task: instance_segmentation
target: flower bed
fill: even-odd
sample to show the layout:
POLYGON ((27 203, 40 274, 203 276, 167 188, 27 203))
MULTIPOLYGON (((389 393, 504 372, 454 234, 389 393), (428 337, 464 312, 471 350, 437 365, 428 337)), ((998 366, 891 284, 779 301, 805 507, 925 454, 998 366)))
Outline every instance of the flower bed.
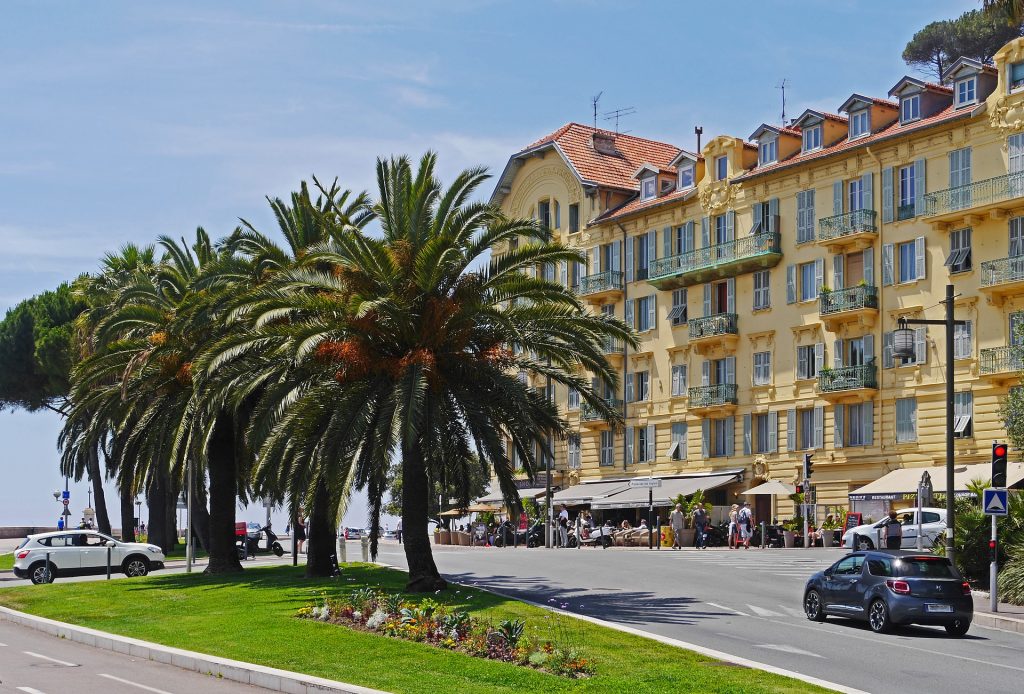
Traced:
POLYGON ((507 620, 497 623, 472 617, 469 613, 427 598, 415 604, 401 594, 363 588, 337 598, 326 598, 321 602, 300 608, 298 617, 328 622, 392 637, 421 642, 483 658, 492 659, 538 669, 569 678, 587 677, 595 673, 593 663, 576 647, 541 638, 536 628, 529 634, 524 620, 507 620))

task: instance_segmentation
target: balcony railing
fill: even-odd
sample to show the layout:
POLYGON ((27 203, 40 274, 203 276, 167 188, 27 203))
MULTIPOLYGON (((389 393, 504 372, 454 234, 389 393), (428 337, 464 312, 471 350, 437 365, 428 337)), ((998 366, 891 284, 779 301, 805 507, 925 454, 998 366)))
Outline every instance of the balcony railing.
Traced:
POLYGON ((876 233, 876 211, 869 209, 862 209, 847 213, 819 219, 819 240, 830 240, 856 233, 865 232, 876 233))
POLYGON ((877 367, 874 363, 856 366, 849 366, 825 369, 819 374, 819 392, 833 392, 866 388, 877 389, 877 367))
POLYGON ((998 202, 1024 196, 1024 171, 995 177, 962 186, 929 193, 924 196, 925 216, 942 214, 998 202))
POLYGON ((981 286, 985 287, 1024 280, 1024 256, 1015 256, 1006 258, 983 262, 981 266, 981 286))
POLYGON ((901 221, 913 218, 916 214, 916 203, 908 203, 910 204, 899 205, 897 209, 897 220, 901 221))
POLYGON ((980 372, 984 374, 990 374, 1011 373, 1024 371, 1024 346, 1008 346, 1004 347, 981 349, 980 372))
POLYGON ((867 308, 878 309, 878 292, 877 287, 870 285, 860 285, 844 289, 822 292, 820 298, 820 315, 826 315, 867 308))
POLYGON ((585 295, 612 290, 621 290, 623 287, 623 273, 620 271, 606 271, 581 277, 576 287, 577 294, 581 295, 585 295))
POLYGON ((734 313, 720 313, 705 317, 688 320, 688 332, 689 340, 728 334, 738 334, 738 315, 734 313))
POLYGON ((781 234, 777 233, 760 233, 740 238, 733 241, 710 246, 674 256, 655 260, 649 267, 649 278, 653 280, 673 275, 683 274, 731 262, 764 255, 781 253, 781 234))
POLYGON ((729 404, 737 404, 738 385, 733 383, 692 387, 688 389, 688 404, 690 408, 710 407, 729 404))
MULTIPOLYGON (((584 421, 594 421, 604 419, 603 415, 596 410, 593 406, 588 403, 584 402, 581 408, 581 419, 584 421)), ((623 403, 620 399, 605 399, 605 401, 612 410, 621 411, 623 403)))
POLYGON ((620 354, 624 353, 624 344, 621 340, 614 338, 605 338, 603 345, 603 350, 605 354, 620 354))

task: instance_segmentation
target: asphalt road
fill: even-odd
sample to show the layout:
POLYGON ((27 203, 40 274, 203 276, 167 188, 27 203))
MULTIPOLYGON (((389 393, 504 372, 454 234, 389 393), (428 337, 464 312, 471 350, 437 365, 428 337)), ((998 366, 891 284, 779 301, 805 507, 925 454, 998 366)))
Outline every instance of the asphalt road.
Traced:
MULTIPOLYGON (((805 579, 845 553, 837 549, 658 551, 614 549, 500 549, 435 547, 435 559, 441 572, 452 581, 484 587, 773 665, 876 694, 925 694, 1020 691, 1024 668, 1024 636, 975 626, 965 639, 948 638, 941 628, 903 627, 888 635, 874 635, 865 624, 831 617, 821 625, 806 620, 800 603, 805 579)), ((399 545, 383 545, 380 560, 404 568, 405 558, 399 545)))

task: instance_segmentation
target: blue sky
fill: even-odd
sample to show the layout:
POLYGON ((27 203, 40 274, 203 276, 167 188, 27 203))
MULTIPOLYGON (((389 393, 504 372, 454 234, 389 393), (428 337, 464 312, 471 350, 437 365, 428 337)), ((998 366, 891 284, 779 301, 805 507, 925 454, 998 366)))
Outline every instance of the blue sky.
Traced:
MULTIPOLYGON (((327 0, 145 3, 96 0, 5 0, 0 34, 0 309, 96 266, 97 257, 128 242, 146 243, 161 234, 190 236, 199 224, 216 237, 230 232, 239 216, 271 230, 265 195, 287 195, 304 177, 339 178, 348 188, 371 188, 375 157, 435 149, 446 177, 465 166, 486 165, 497 175, 510 153, 570 120, 590 123, 590 97, 602 91, 601 112, 631 105, 638 110, 620 128, 693 150, 695 125, 703 126, 705 139, 722 133, 746 137, 761 123, 780 119, 780 80, 787 78, 787 116, 811 107, 834 110, 853 92, 882 96, 908 70, 899 57, 906 42, 922 25, 981 5, 973 1, 893 2, 616 2, 597 0, 542 2, 340 2, 327 0)), ((54 416, 1 413, 0 418, 0 525, 52 522, 56 505, 49 494, 58 484, 55 441, 59 423, 54 416)), ((345 522, 361 526, 366 510, 357 501, 345 522)))

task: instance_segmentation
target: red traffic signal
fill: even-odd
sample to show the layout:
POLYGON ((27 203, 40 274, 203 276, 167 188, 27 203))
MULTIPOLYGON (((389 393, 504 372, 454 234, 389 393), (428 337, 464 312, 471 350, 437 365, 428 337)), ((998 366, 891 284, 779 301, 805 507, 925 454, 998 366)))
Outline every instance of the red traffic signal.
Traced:
POLYGON ((993 487, 998 488, 1002 488, 1006 487, 1007 475, 1007 467, 1008 445, 1004 443, 993 443, 992 448, 992 457, 991 482, 993 487))
POLYGON ((1005 457, 1008 452, 1008 448, 1006 444, 996 443, 993 447, 993 455, 997 457, 1005 457))
POLYGON ((804 488, 802 484, 797 484, 795 488, 795 492, 798 494, 802 494, 804 490, 804 488))

